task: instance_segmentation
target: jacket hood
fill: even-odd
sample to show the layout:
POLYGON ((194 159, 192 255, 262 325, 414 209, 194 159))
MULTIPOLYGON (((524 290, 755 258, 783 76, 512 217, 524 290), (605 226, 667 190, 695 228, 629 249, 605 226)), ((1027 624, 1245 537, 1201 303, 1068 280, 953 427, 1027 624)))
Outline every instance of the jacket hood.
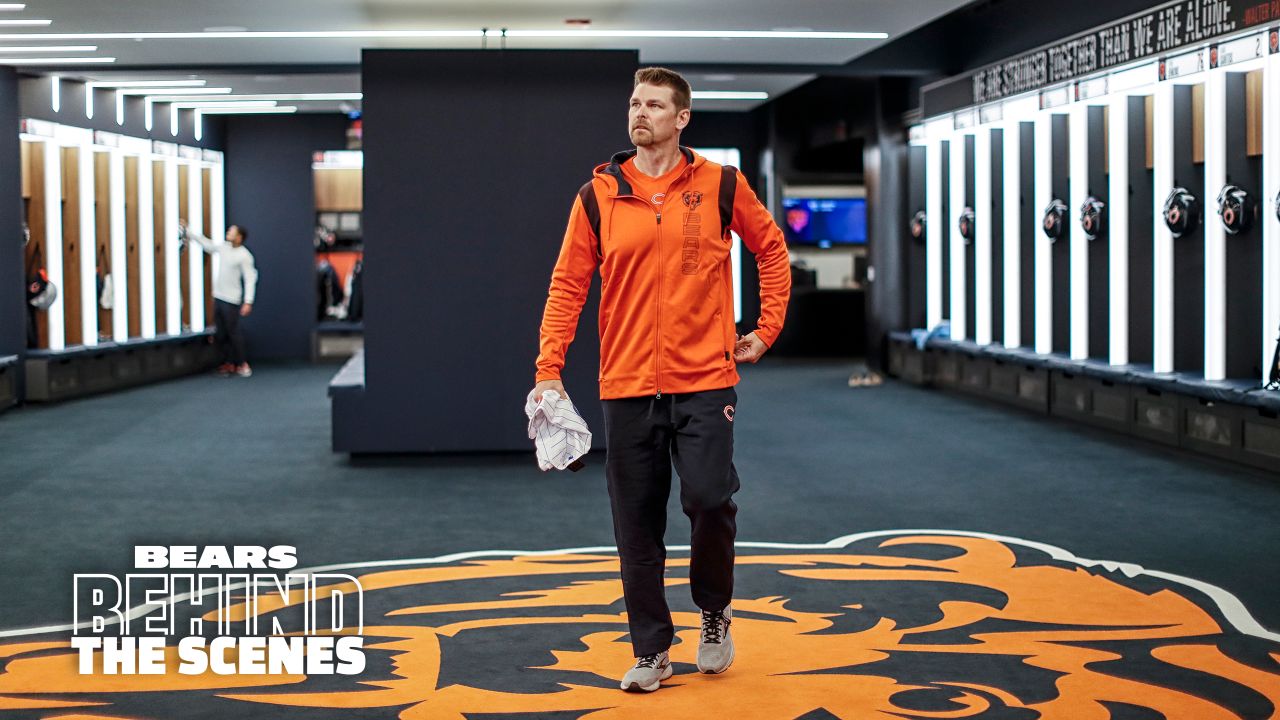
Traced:
MULTIPOLYGON (((621 165, 636 155, 638 150, 632 149, 615 153, 609 162, 598 165, 594 171, 594 175, 601 178, 608 177, 613 179, 617 188, 617 195, 629 195, 634 194, 630 184, 625 178, 621 170, 621 165)), ((706 159, 689 148, 684 146, 679 146, 680 151, 689 163, 689 169, 696 168, 705 163, 706 159)))

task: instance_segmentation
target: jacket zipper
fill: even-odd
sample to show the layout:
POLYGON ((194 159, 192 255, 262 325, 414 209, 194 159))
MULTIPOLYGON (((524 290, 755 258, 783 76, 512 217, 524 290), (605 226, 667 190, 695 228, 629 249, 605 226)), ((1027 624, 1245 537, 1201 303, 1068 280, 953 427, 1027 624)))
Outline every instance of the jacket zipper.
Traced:
MULTIPOLYGON (((661 383, 661 310, 663 269, 661 247, 661 227, 662 215, 661 211, 655 211, 655 217, 658 234, 657 243, 658 267, 658 287, 657 300, 655 306, 655 398, 660 400, 662 396, 661 383)), ((668 193, 676 181, 683 180, 692 170, 692 165, 686 168, 679 178, 668 186, 668 193)), ((647 204, 647 200, 636 195, 613 195, 614 199, 626 197, 638 200, 647 204)))
POLYGON ((662 394, 661 385, 661 316, 662 288, 662 278, 664 271, 661 248, 661 225, 662 215, 661 211, 656 211, 658 271, 658 289, 656 303, 655 340, 656 350, 655 354, 656 370, 655 377, 656 399, 661 399, 662 394))

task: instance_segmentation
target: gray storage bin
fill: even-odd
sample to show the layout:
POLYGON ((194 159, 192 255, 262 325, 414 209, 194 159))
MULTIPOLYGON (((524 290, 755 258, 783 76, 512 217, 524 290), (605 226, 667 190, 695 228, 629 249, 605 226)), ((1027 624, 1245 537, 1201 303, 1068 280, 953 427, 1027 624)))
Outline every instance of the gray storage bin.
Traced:
POLYGON ((1241 461, 1253 466, 1280 473, 1280 413, 1274 410, 1262 408, 1241 408, 1241 440, 1240 457, 1241 461))
POLYGON ((112 372, 117 387, 136 385, 144 380, 143 356, 140 348, 129 348, 118 351, 112 355, 112 372))
POLYGON ((1179 404, 1178 397, 1171 393, 1141 385, 1135 385, 1131 392, 1131 405, 1132 431, 1135 435, 1166 444, 1178 445, 1180 438, 1179 404))
POLYGON ((980 354, 962 354, 959 362, 960 374, 958 389, 970 394, 986 397, 990 395, 989 384, 990 369, 992 362, 987 356, 980 354))
POLYGON ((81 383, 81 389, 84 394, 101 392, 112 389, 117 386, 113 369, 113 353, 103 351, 84 355, 76 360, 80 367, 81 383))

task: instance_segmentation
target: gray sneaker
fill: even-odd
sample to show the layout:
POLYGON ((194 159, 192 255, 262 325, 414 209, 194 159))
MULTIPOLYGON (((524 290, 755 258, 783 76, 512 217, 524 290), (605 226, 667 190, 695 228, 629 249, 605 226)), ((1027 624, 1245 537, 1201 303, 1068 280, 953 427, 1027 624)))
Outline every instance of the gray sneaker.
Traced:
POLYGON ((636 664, 626 673, 621 682, 621 689, 632 692, 652 692, 658 689, 661 681, 670 678, 673 673, 667 650, 660 653, 643 656, 637 659, 636 664))
POLYGON ((697 656, 697 667, 700 672, 710 674, 722 673, 728 669, 734 660, 734 646, 730 630, 732 615, 732 607, 727 607, 722 611, 712 612, 702 611, 702 625, 697 656))

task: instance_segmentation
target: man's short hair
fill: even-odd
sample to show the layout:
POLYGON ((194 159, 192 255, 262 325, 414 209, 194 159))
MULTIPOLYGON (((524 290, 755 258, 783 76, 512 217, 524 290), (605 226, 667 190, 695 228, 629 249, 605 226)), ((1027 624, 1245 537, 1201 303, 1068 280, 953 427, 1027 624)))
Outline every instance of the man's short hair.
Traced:
POLYGON ((243 241, 247 241, 249 234, 248 230, 242 225, 238 224, 233 224, 232 227, 236 228, 236 229, 240 236, 243 241))
POLYGON ((666 87, 672 90, 674 102, 677 110, 689 109, 691 105, 691 86, 679 73, 662 67, 646 67, 638 70, 635 75, 633 88, 642 84, 666 87))

